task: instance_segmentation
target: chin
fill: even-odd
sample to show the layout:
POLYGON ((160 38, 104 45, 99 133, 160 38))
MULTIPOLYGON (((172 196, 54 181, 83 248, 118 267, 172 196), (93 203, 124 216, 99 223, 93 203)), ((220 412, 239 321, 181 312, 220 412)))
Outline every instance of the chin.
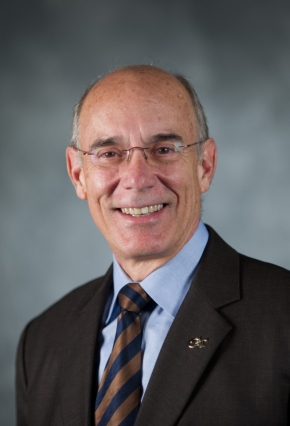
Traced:
MULTIPOLYGON (((129 259, 134 259, 139 261, 159 258, 166 257, 167 255, 168 248, 167 248, 160 244, 160 242, 156 242, 152 244, 152 238, 151 241, 143 242, 142 244, 138 244, 138 241, 133 243, 132 241, 128 243, 123 245, 117 249, 117 252, 120 253, 121 257, 129 259)), ((113 247, 111 251, 116 252, 113 247)))

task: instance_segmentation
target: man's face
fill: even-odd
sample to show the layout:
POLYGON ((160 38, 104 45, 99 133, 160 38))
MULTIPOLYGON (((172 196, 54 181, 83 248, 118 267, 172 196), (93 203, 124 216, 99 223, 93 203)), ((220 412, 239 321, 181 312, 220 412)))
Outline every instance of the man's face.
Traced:
MULTIPOLYGON (((78 154, 71 148, 68 154, 68 167, 79 197, 88 200, 89 208, 94 221, 104 235, 117 259, 124 268, 125 262, 155 261, 157 267, 176 255, 193 234, 200 220, 200 194, 209 188, 203 180, 204 170, 202 164, 198 164, 195 147, 191 147, 186 149, 177 161, 169 165, 153 168, 146 160, 140 150, 132 150, 130 162, 125 161, 118 168, 109 168, 94 166, 91 162, 89 156, 83 156, 82 169, 77 164, 76 158, 78 154), (122 209, 147 208, 150 214, 138 216, 124 213, 122 209), (162 206, 161 210, 150 212, 153 206, 162 206)), ((158 135, 177 135, 184 145, 196 142, 197 136, 194 114, 188 94, 179 82, 167 74, 155 71, 141 74, 125 72, 113 73, 99 82, 86 98, 80 115, 80 137, 81 149, 88 151, 96 141, 111 141, 122 149, 133 147, 145 147, 152 144, 158 135)))

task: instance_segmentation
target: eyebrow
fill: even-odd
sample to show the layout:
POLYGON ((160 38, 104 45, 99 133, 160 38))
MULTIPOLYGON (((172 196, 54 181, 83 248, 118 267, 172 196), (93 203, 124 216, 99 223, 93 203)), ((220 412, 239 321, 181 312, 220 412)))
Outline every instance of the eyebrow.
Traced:
POLYGON ((103 139, 101 138, 94 141, 90 146, 90 150, 97 149, 95 148, 110 146, 115 145, 118 143, 115 137, 109 137, 111 138, 107 138, 103 139))
POLYGON ((164 141, 173 140, 179 142, 183 142, 183 137, 175 133, 160 133, 158 134, 153 136, 152 139, 153 142, 160 142, 164 141))

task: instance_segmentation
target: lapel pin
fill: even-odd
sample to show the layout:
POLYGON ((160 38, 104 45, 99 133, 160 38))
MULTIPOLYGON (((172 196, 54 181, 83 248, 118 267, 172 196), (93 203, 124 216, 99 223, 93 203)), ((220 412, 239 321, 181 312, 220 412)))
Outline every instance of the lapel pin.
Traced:
POLYGON ((204 348, 206 343, 209 339, 207 338, 197 337, 189 340, 188 345, 189 348, 194 348, 198 347, 199 349, 204 348))

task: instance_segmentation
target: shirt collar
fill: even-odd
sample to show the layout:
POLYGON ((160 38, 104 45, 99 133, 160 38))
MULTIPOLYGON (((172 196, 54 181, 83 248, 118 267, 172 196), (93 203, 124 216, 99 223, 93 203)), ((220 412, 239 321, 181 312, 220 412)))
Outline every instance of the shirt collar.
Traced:
MULTIPOLYGON (((208 240, 208 231, 201 220, 194 234, 188 242, 187 242, 176 256, 146 277, 144 280, 139 282, 142 287, 147 293, 161 308, 166 310, 174 319, 191 284, 195 270, 204 250, 208 240)), ((127 275, 113 256, 113 270, 114 292, 110 309, 109 314, 107 318, 110 319, 116 300, 118 294, 121 288, 132 281, 127 275)))

